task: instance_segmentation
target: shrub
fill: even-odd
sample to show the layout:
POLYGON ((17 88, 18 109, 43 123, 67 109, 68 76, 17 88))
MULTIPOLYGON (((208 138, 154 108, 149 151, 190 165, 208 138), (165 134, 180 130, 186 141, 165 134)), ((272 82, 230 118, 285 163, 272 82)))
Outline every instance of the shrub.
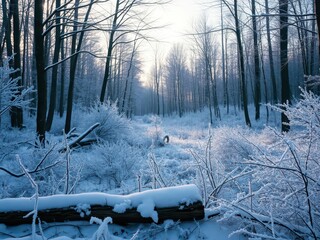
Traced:
POLYGON ((143 168, 143 160, 145 156, 141 149, 131 145, 124 141, 120 141, 116 142, 106 142, 95 146, 92 153, 90 154, 89 158, 84 161, 83 180, 88 180, 88 178, 98 178, 100 183, 98 184, 105 189, 96 189, 99 190, 108 190, 121 187, 123 182, 131 179, 135 179, 138 174, 139 168, 143 168))
POLYGON ((115 103, 111 104, 110 102, 103 104, 96 102, 92 107, 87 110, 78 111, 77 115, 79 115, 74 118, 77 119, 76 125, 78 124, 81 131, 84 131, 96 123, 100 123, 99 127, 95 129, 94 133, 92 135, 102 141, 115 142, 122 140, 132 141, 132 135, 130 121, 118 112, 118 109, 115 103))
POLYGON ((242 178, 243 183, 247 182, 247 187, 239 190, 236 197, 216 200, 228 220, 241 217, 242 221, 241 228, 236 232, 248 234, 253 237, 276 239, 280 238, 301 239, 319 239, 320 235, 320 178, 319 174, 320 170, 319 153, 320 140, 319 136, 320 130, 320 98, 312 93, 302 90, 302 99, 293 106, 287 105, 280 105, 277 109, 284 112, 290 120, 291 132, 282 134, 279 130, 269 128, 270 142, 263 144, 257 139, 248 140, 245 136, 242 140, 250 143, 254 151, 242 160, 242 164, 249 165, 253 172, 250 182, 242 178))

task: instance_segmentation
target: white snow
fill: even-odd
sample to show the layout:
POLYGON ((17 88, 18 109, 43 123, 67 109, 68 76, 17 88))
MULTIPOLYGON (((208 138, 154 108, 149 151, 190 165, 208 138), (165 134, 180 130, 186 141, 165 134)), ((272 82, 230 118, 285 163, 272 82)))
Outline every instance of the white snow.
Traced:
MULTIPOLYGON (((260 146, 264 153, 270 154, 277 142, 276 135, 268 133, 268 129, 263 127, 265 116, 259 121, 252 121, 253 129, 247 129, 243 127, 243 120, 241 115, 231 115, 223 116, 223 120, 214 122, 212 126, 208 128, 208 112, 191 114, 181 118, 164 118, 156 130, 160 135, 164 132, 170 136, 170 143, 162 147, 152 146, 148 129, 156 127, 141 118, 137 118, 132 121, 133 127, 140 134, 136 140, 140 147, 125 143, 121 145, 117 143, 103 144, 98 152, 95 147, 83 150, 81 148, 73 152, 71 156, 72 167, 84 166, 74 191, 81 194, 66 195, 62 194, 39 198, 38 210, 51 208, 72 207, 82 216, 88 216, 92 205, 107 205, 112 206, 114 212, 122 213, 131 208, 137 208, 141 216, 151 218, 157 223, 156 207, 168 207, 188 204, 204 199, 210 195, 212 189, 207 185, 207 195, 204 194, 203 182, 199 173, 198 165, 203 164, 203 171, 210 170, 214 181, 218 186, 226 180, 230 172, 239 177, 241 173, 233 166, 258 152, 260 146), (212 152, 208 152, 212 160, 212 168, 206 168, 206 150, 208 143, 208 132, 212 137, 211 142, 212 152), (195 162, 191 151, 197 155, 199 162, 195 162), (142 189, 142 193, 133 193, 138 189, 142 189), (151 190, 162 186, 174 186, 151 190), (139 155, 141 147, 143 154, 139 155), (136 167, 131 171, 131 165, 136 167)), ((211 239, 226 240, 247 239, 241 235, 245 232, 242 228, 246 224, 243 219, 237 218, 226 221, 228 214, 233 217, 237 211, 228 208, 227 204, 218 207, 208 204, 205 220, 190 222, 178 222, 167 220, 161 224, 131 224, 125 227, 113 224, 111 218, 102 219, 92 218, 90 225, 88 222, 42 223, 43 236, 37 225, 37 239, 68 240, 73 238, 78 240, 103 238, 108 239, 167 239, 171 240, 184 239, 211 239), (217 216, 218 211, 226 214, 217 216), (216 216, 208 220, 208 216, 216 216)), ((268 196, 269 191, 259 193, 259 185, 254 181, 249 184, 247 180, 251 180, 244 175, 244 180, 234 178, 234 182, 240 183, 239 189, 231 184, 221 190, 218 197, 228 199, 233 203, 246 204, 252 199, 257 199, 256 194, 268 196)), ((17 180, 0 171, 1 188, 0 195, 4 197, 12 195, 17 196, 30 196, 34 193, 25 176, 17 180)), ((34 199, 25 197, 17 199, 0 199, 0 211, 32 211, 34 207, 34 199)), ((31 239, 31 225, 24 225, 12 227, 0 224, 0 239, 31 239)), ((263 209, 264 205, 259 200, 253 204, 254 210, 272 211, 269 216, 248 213, 260 220, 268 221, 286 223, 303 233, 309 230, 288 224, 287 220, 279 218, 279 209, 263 209)), ((37 164, 27 147, 22 147, 16 150, 27 167, 37 164)), ((48 186, 59 190, 49 194, 55 194, 63 191, 64 182, 62 178, 60 188, 48 182, 44 186, 42 181, 37 179, 39 186, 44 188, 48 186)), ((1 167, 5 167, 19 173, 19 169, 11 166, 10 158, 6 157, 1 163, 1 167)), ((269 176, 276 176, 273 171, 266 171, 266 175, 261 175, 261 182, 270 180, 269 176)), ((6 143, 17 136, 12 130, 6 134, 6 143)), ((256 236, 272 236, 259 228, 256 236)), ((281 159, 282 151, 278 151, 272 160, 281 159)), ((64 176, 65 172, 61 163, 61 171, 58 176, 64 176)), ((298 141, 294 141, 295 146, 301 147, 298 141)), ((271 117, 275 119, 279 116, 272 113, 271 117)), ((39 151, 39 159, 44 155, 39 151)), ((208 185, 210 179, 204 179, 208 185)), ((287 201, 291 196, 286 198, 280 199, 287 201)), ((285 237, 285 233, 276 237, 285 237)), ((278 229, 274 223, 275 233, 278 229)), ((254 180, 258 176, 250 176, 254 180)), ((217 204, 224 203, 217 200, 217 204)))
POLYGON ((153 221, 157 223, 158 221, 158 213, 154 210, 155 206, 155 204, 153 200, 148 198, 146 199, 144 199, 142 203, 138 205, 137 210, 139 213, 140 211, 141 216, 145 218, 151 217, 153 220, 153 221))
MULTIPOLYGON (((120 212, 126 207, 131 207, 135 208, 138 207, 143 208, 143 206, 149 207, 151 206, 144 201, 147 199, 156 207, 162 208, 165 207, 173 207, 185 203, 189 204, 194 202, 201 201, 201 196, 199 190, 196 185, 191 184, 189 185, 185 185, 165 188, 152 190, 147 190, 143 192, 126 195, 115 195, 103 193, 85 193, 70 195, 56 195, 43 197, 39 197, 38 202, 38 210, 70 207, 73 206, 77 206, 77 209, 84 206, 88 209, 88 205, 106 205, 114 207, 115 212, 120 212)), ((5 199, 0 199, 0 212, 21 211, 32 211, 34 206, 34 199, 28 198, 9 198, 5 199)))

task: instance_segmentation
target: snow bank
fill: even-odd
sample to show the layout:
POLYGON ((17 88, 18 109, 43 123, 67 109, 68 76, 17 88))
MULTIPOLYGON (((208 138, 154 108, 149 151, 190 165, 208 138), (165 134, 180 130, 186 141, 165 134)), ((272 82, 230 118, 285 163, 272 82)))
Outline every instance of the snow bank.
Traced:
MULTIPOLYGON (((140 209, 147 205, 156 207, 157 208, 161 208, 179 206, 179 204, 184 204, 188 205, 201 200, 201 196, 198 188, 194 184, 185 185, 152 190, 148 190, 143 192, 130 194, 131 195, 114 195, 102 193, 86 193, 70 195, 56 195, 43 197, 39 197, 38 202, 38 210, 61 208, 65 208, 75 206, 100 205, 104 206, 105 205, 113 207, 115 212, 120 212, 130 208, 138 208, 140 205, 140 209)), ((23 211, 32 211, 34 207, 34 199, 30 198, 9 198, 5 199, 0 199, 0 212, 23 211)))

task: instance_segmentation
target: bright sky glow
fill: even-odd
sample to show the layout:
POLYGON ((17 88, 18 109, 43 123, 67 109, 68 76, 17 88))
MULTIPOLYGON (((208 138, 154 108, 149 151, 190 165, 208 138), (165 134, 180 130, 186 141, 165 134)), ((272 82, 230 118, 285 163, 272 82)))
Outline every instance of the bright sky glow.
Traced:
MULTIPOLYGON (((171 46, 175 43, 180 43, 187 44, 190 39, 186 34, 192 33, 194 23, 205 13, 207 7, 203 4, 208 2, 208 0, 172 0, 172 2, 163 6, 159 7, 154 11, 154 15, 157 20, 158 18, 157 25, 166 25, 166 27, 157 30, 152 32, 151 36, 160 42, 153 42, 149 44, 145 44, 144 48, 141 49, 143 55, 141 55, 144 65, 144 78, 148 78, 148 75, 150 75, 151 68, 153 64, 154 58, 154 53, 157 48, 161 56, 165 57, 169 50, 171 46)), ((145 81, 148 79, 142 79, 145 81)))

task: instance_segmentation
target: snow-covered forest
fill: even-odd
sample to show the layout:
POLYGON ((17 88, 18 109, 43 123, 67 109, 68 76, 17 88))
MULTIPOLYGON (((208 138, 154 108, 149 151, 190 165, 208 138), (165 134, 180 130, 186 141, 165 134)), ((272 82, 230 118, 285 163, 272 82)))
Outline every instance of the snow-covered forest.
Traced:
POLYGON ((1 0, 0 29, 0 239, 267 239, 320 239, 320 148, 320 101, 319 52, 320 2, 307 0, 211 0, 201 1, 203 12, 182 36, 167 49, 156 33, 169 27, 160 19, 177 0, 1 0))

